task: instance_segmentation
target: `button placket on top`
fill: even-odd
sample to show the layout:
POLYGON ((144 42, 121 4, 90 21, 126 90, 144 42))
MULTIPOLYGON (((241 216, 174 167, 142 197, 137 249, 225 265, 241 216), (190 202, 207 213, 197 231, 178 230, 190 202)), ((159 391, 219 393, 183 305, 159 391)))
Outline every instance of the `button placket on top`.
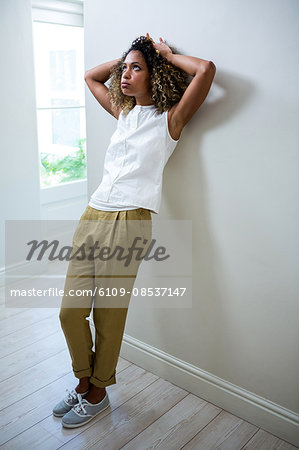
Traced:
MULTIPOLYGON (((124 148, 124 154, 122 164, 120 168, 118 173, 113 180, 111 186, 108 196, 108 202, 110 199, 111 193, 112 193, 115 181, 117 180, 121 172, 125 162, 127 154, 127 146, 126 137, 123 142, 124 148)), ((138 121, 139 111, 136 112, 138 113, 133 114, 130 119, 130 127, 136 129, 137 129, 138 125, 138 121)))
MULTIPOLYGON (((130 128, 132 129, 136 129, 138 128, 140 112, 142 108, 136 108, 138 109, 131 111, 133 112, 134 111, 130 118, 130 128)), ((112 183, 110 191, 108 197, 108 202, 112 193, 115 181, 117 180, 124 166, 127 154, 127 148, 126 137, 124 140, 124 147, 125 151, 122 164, 118 173, 114 179, 112 183)))
POLYGON ((138 122, 139 114, 141 109, 137 109, 135 113, 131 116, 131 126, 133 129, 137 129, 138 127, 138 122))
POLYGON ((110 197, 114 187, 115 183, 119 177, 123 167, 125 164, 126 157, 127 153, 127 148, 126 139, 124 139, 123 143, 124 149, 124 153, 122 161, 122 163, 117 174, 114 178, 111 184, 110 190, 108 196, 108 200, 106 201, 110 201, 110 197))

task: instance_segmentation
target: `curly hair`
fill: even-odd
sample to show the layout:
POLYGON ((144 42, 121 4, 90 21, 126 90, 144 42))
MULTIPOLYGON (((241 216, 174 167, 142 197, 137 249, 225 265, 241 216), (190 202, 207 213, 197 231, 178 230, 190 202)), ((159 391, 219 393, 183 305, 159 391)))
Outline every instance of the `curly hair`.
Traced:
MULTIPOLYGON (((173 105, 179 101, 190 82, 188 75, 185 71, 173 65, 157 51, 153 45, 152 41, 145 36, 140 36, 133 41, 130 48, 122 56, 118 63, 111 68, 110 75, 111 80, 108 89, 108 96, 113 107, 117 109, 121 108, 125 116, 136 104, 136 100, 134 96, 126 96, 121 89, 121 81, 123 64, 128 53, 133 50, 142 52, 148 68, 150 77, 151 93, 152 100, 159 114, 170 109, 173 105)), ((176 48, 167 44, 174 54, 178 53, 176 48)))

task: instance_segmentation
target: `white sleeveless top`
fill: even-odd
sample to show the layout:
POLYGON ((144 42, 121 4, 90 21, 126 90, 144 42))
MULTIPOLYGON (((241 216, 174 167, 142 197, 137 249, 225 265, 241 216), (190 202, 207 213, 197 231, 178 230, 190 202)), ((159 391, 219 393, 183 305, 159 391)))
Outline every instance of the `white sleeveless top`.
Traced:
POLYGON ((173 152, 179 140, 175 140, 169 135, 167 110, 159 115, 154 105, 136 105, 125 117, 122 110, 119 116, 117 128, 111 137, 105 156, 102 181, 90 198, 89 205, 93 208, 108 211, 134 209, 142 207, 148 209, 157 214, 159 213, 161 201, 163 170, 169 158, 173 152))

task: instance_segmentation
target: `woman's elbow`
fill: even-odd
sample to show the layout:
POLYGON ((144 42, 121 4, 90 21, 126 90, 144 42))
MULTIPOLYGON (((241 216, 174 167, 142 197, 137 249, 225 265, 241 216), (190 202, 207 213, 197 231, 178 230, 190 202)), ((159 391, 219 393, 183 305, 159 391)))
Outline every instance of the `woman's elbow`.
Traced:
POLYGON ((84 80, 86 81, 89 77, 90 79, 90 75, 89 72, 91 71, 87 70, 86 70, 84 76, 84 80))
POLYGON ((211 61, 209 61, 209 65, 208 66, 209 70, 211 70, 215 73, 216 72, 216 68, 215 64, 211 61))

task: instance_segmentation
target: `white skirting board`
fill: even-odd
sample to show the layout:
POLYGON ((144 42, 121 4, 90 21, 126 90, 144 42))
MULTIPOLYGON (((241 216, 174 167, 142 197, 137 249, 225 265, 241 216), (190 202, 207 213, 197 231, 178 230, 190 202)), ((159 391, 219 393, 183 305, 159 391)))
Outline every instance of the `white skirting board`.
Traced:
MULTIPOLYGON (((120 354, 125 359, 201 398, 257 426, 294 445, 298 446, 299 442, 299 415, 294 412, 233 384, 199 368, 162 351, 139 340, 128 335, 124 334, 120 354)), ((88 317, 94 343, 95 330, 92 317, 88 317)))

